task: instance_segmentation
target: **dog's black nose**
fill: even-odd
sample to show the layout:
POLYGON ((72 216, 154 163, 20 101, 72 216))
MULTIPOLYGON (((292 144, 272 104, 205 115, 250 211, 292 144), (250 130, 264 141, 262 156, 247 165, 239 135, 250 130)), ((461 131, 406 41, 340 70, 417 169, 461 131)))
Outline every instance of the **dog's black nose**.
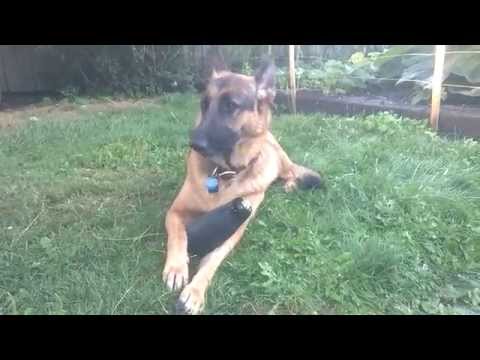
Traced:
POLYGON ((206 139, 202 138, 195 138, 191 140, 190 145, 192 149, 199 153, 203 155, 208 155, 208 143, 206 139))

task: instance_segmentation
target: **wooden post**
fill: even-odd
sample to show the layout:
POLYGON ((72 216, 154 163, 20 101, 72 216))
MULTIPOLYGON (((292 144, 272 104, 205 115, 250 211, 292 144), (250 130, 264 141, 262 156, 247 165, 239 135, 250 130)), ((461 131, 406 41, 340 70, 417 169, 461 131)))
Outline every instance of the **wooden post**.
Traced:
POLYGON ((271 57, 272 55, 272 45, 268 45, 268 56, 271 57))
POLYGON ((446 49, 446 45, 435 45, 435 56, 434 71, 432 79, 432 100, 430 118, 430 124, 432 128, 436 131, 438 130, 438 122, 440 113, 441 97, 442 89, 443 73, 445 57, 446 49))
POLYGON ((296 95, 295 62, 295 45, 290 45, 288 46, 289 62, 289 79, 288 84, 289 82, 291 110, 295 115, 296 111, 296 95))

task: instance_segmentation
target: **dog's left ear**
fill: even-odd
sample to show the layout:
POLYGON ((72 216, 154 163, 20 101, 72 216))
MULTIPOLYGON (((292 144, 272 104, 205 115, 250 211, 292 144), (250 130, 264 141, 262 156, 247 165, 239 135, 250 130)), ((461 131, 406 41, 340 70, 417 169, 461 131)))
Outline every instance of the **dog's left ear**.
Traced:
POLYGON ((270 59, 264 59, 261 64, 257 70, 255 75, 255 79, 257 90, 257 99, 260 101, 267 101, 272 105, 275 98, 276 92, 275 82, 276 74, 276 68, 274 62, 270 59))
POLYGON ((221 46, 215 45, 210 47, 207 54, 207 68, 208 74, 211 78, 215 78, 219 72, 226 71, 228 70, 228 66, 226 62, 222 51, 221 46))

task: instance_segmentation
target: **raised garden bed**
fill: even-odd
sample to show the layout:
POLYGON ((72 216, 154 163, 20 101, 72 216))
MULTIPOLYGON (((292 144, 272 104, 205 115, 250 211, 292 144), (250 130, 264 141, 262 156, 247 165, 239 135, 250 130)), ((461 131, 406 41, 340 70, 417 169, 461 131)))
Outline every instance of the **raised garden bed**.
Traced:
MULTIPOLYGON (((320 112, 331 114, 345 115, 349 116, 363 113, 368 114, 386 111, 390 111, 409 118, 424 120, 429 117, 430 109, 428 105, 419 105, 413 106, 401 101, 381 96, 349 96, 345 95, 337 96, 324 96, 320 90, 297 90, 297 111, 303 113, 311 113, 320 112)), ((480 137, 480 107, 468 105, 442 105, 439 123, 439 131, 446 134, 454 134, 459 136, 472 137, 480 137)), ((285 91, 278 91, 276 102, 284 106, 288 105, 288 93, 285 91)))

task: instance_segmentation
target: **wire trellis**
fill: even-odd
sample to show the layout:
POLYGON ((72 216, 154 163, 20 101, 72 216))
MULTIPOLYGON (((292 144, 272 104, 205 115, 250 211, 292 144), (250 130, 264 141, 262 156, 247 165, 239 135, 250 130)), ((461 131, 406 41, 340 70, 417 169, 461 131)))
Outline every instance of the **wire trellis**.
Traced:
MULTIPOLYGON (((430 80, 408 79, 397 78, 381 77, 369 77, 367 81, 384 81, 399 82, 399 81, 411 83, 416 83, 424 85, 431 85, 432 81, 430 80)), ((431 57, 435 56, 435 53, 405 53, 407 54, 384 55, 378 55, 375 60, 401 57, 413 57, 420 56, 431 57)), ((442 83, 442 87, 445 88, 451 87, 454 88, 462 88, 467 89, 476 90, 480 89, 480 86, 460 84, 442 83)), ((468 51, 456 50, 449 51, 445 51, 445 55, 468 54, 475 54, 480 55, 480 50, 472 50, 468 51)), ((324 58, 317 56, 301 56, 298 60, 325 60, 324 58)), ((364 79, 359 76, 350 75, 346 75, 351 78, 358 79, 364 79)), ((479 61, 480 63, 480 56, 479 61)))
MULTIPOLYGON (((480 54, 480 50, 451 50, 447 51, 447 45, 435 45, 433 53, 427 52, 389 54, 384 48, 383 52, 378 52, 373 56, 369 57, 370 61, 375 61, 392 58, 419 57, 432 57, 432 73, 428 75, 428 64, 425 68, 425 63, 421 63, 419 67, 413 71, 413 76, 417 70, 416 78, 407 78, 412 76, 412 71, 406 79, 403 75, 405 72, 401 71, 403 78, 389 77, 381 77, 381 73, 378 73, 378 68, 369 68, 374 71, 363 76, 357 76, 351 73, 353 69, 345 68, 335 75, 343 79, 360 79, 365 83, 384 82, 407 83, 421 84, 424 90, 431 90, 430 119, 430 125, 436 130, 438 130, 438 123, 444 89, 451 88, 475 90, 479 90, 480 86, 475 82, 472 83, 469 78, 465 76, 467 80, 471 84, 453 84, 444 82, 452 72, 445 73, 445 60, 449 61, 450 67, 453 63, 447 58, 453 55, 457 55, 461 54, 470 55, 476 55, 480 54)), ((295 46, 288 45, 289 53, 287 80, 287 88, 290 94, 291 111, 296 112, 296 85, 297 73, 296 68, 299 62, 306 62, 311 61, 310 67, 316 68, 313 60, 321 60, 323 63, 326 59, 321 56, 295 56, 295 46)), ((307 87, 311 90, 323 90, 320 82, 317 87, 307 87)), ((368 56, 366 51, 358 51, 361 53, 368 56)), ((407 68, 412 65, 404 64, 407 68)), ((301 86, 299 89, 307 90, 301 86)), ((469 95, 474 95, 471 90, 469 95)), ((415 67, 418 64, 413 63, 415 67)), ((462 93, 460 90, 456 93, 462 93)), ((464 91, 463 94, 468 95, 464 91)))

